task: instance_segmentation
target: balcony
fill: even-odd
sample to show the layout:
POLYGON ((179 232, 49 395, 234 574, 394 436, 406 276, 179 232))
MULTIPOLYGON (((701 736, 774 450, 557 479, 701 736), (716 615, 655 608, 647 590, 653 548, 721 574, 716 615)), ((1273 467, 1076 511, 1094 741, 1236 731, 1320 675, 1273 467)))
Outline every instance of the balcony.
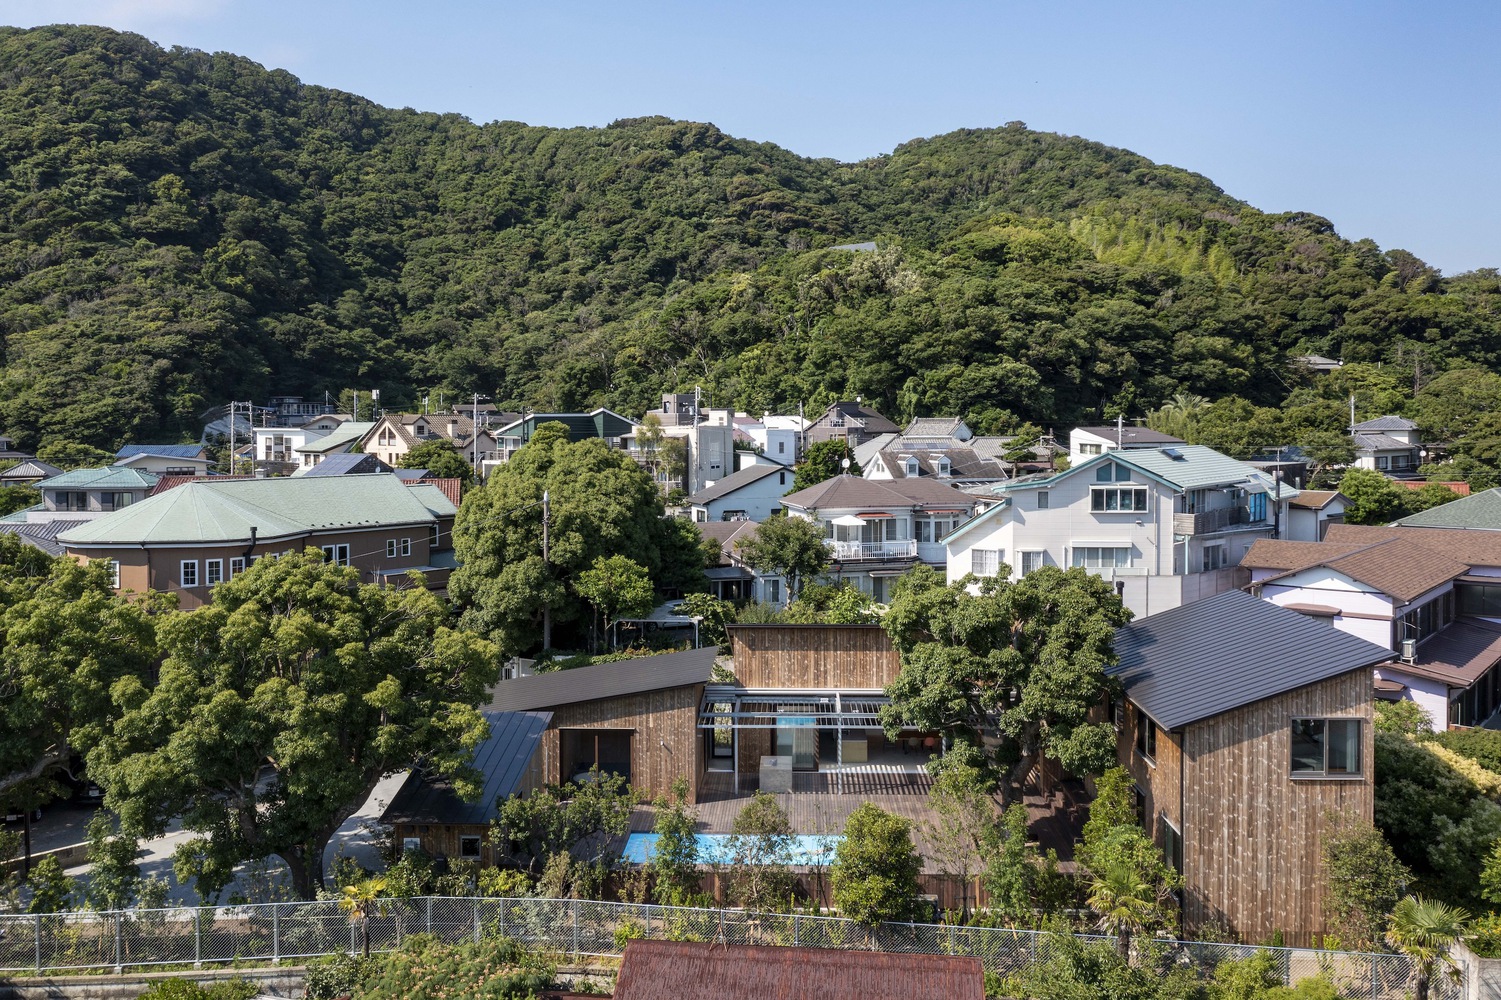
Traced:
POLYGON ((1264 523, 1264 520, 1252 522, 1247 507, 1237 506, 1221 508, 1193 514, 1174 513, 1173 518, 1173 532, 1178 535, 1201 535, 1213 533, 1244 525, 1264 523))
POLYGON ((861 541, 837 541, 829 540, 825 543, 830 547, 832 557, 839 562, 876 561, 915 559, 917 555, 917 544, 915 540, 896 540, 865 542, 861 541))

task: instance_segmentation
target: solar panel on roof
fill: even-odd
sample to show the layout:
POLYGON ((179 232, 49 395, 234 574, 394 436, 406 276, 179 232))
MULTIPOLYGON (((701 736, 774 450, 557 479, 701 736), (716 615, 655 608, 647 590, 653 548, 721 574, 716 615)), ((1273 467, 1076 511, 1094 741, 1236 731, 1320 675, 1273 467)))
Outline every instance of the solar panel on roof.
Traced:
POLYGON ((1181 461, 1186 460, 1184 454, 1178 449, 1170 447, 1165 447, 1160 449, 1162 453, 1171 459, 1181 461))

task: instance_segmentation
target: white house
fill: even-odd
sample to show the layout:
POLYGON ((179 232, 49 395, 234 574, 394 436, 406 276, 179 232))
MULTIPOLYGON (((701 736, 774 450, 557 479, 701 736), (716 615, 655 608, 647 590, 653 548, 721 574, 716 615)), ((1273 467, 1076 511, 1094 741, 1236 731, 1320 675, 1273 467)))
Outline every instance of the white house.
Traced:
POLYGON ((1282 537, 1295 541, 1322 541, 1330 525, 1343 522, 1345 512, 1348 506, 1348 499, 1336 490, 1303 490, 1289 502, 1289 515, 1287 525, 1282 537))
POLYGON ((982 504, 980 499, 934 479, 908 479, 880 482, 843 474, 781 498, 788 516, 810 519, 821 525, 832 556, 830 575, 836 580, 852 583, 881 603, 889 599, 891 583, 920 562, 942 570, 948 557, 942 539, 959 524, 969 519, 982 504))
POLYGON ((972 443, 973 434, 959 418, 917 418, 902 432, 881 434, 862 442, 853 451, 864 478, 885 481, 929 477, 949 482, 963 489, 1002 481, 1009 477, 1000 461, 977 452, 972 443))
POLYGON ((1378 698, 1413 700, 1430 713, 1436 727, 1483 725, 1501 706, 1501 534, 1484 531, 1407 527, 1377 527, 1331 524, 1322 543, 1259 540, 1241 562, 1250 574, 1252 592, 1263 599, 1328 621, 1336 628, 1386 647, 1395 655, 1376 669, 1378 698))
POLYGON ((1387 415, 1353 425, 1351 429, 1356 454, 1354 466, 1399 476, 1414 474, 1425 458, 1422 443, 1415 422, 1398 416, 1387 415))
POLYGON ((781 498, 791 490, 794 478, 793 469, 773 464, 753 464, 723 478, 688 498, 693 518, 696 522, 739 520, 762 521, 781 509, 781 498))
POLYGON ((273 473, 290 473, 305 463, 297 449, 322 438, 347 421, 348 417, 338 414, 319 414, 299 426, 259 426, 252 429, 254 445, 253 460, 255 467, 273 473))
POLYGON ((986 495, 1000 502, 945 536, 948 579, 995 576, 1004 565, 1017 577, 1046 565, 1086 568, 1112 581, 1127 607, 1140 618, 1231 589, 1243 582, 1236 565, 1255 539, 1270 537, 1287 518, 1287 501, 1297 493, 1284 484, 1280 487, 1268 475, 1204 446, 1112 449, 1061 472, 1032 475, 991 487, 986 495))
POLYGON ((737 436, 744 435, 743 439, 757 447, 764 458, 785 465, 794 465, 801 456, 803 435, 810 422, 801 416, 790 416, 765 413, 759 419, 738 413, 733 419, 733 425, 737 436))
POLYGON ((1143 427, 1120 424, 1115 426, 1076 427, 1069 435, 1069 457, 1071 465, 1076 465, 1107 452, 1117 450, 1151 449, 1185 444, 1181 439, 1143 427))

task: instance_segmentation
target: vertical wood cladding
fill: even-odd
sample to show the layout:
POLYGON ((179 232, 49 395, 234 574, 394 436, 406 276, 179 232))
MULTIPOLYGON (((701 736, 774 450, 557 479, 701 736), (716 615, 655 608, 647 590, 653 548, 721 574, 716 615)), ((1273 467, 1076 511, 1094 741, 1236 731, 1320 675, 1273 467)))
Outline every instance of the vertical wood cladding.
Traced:
POLYGON ((1373 678, 1370 668, 1363 668, 1188 725, 1178 733, 1158 732, 1154 767, 1136 751, 1137 726, 1147 718, 1130 706, 1118 737, 1118 753, 1145 794, 1147 828, 1159 845, 1163 844, 1162 816, 1175 823, 1183 836, 1184 920, 1189 929, 1206 924, 1226 924, 1247 941, 1261 941, 1280 931, 1290 944, 1307 945, 1329 930, 1326 883, 1321 856, 1323 838, 1335 825, 1373 819, 1373 678), (1361 718, 1361 776, 1345 778, 1294 778, 1291 774, 1291 723, 1294 718, 1361 718))
POLYGON ((704 686, 691 685, 556 707, 551 725, 543 735, 539 755, 547 782, 558 783, 570 776, 562 775, 560 729, 601 729, 631 731, 631 786, 651 797, 666 796, 674 780, 681 777, 689 782, 690 802, 697 799, 704 766, 704 743, 696 724, 704 686))
POLYGON ((884 629, 877 625, 733 626, 728 627, 735 677, 741 686, 752 689, 812 689, 879 690, 895 680, 900 668, 900 659, 884 629))

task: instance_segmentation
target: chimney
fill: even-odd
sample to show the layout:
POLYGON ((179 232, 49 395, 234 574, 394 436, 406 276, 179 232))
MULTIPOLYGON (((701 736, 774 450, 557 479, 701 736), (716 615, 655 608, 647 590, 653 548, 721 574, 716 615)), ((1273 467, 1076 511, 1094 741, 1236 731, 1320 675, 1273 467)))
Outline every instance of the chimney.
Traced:
POLYGON ((457 419, 451 417, 447 422, 447 437, 452 440, 457 437, 457 431, 458 423, 457 419))

